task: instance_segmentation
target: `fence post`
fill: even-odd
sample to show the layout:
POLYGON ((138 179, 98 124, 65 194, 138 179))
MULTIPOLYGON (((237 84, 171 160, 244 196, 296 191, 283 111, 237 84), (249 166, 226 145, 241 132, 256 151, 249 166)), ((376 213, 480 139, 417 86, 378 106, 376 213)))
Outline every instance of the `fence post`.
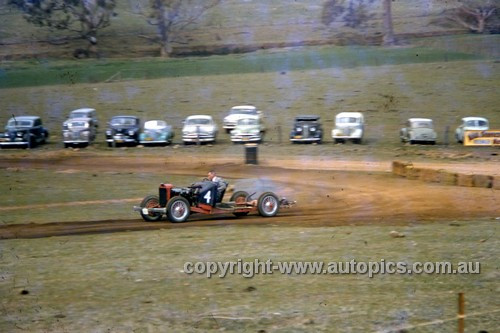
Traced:
POLYGON ((458 333, 464 333, 465 327, 465 309, 464 294, 465 293, 461 292, 458 295, 458 333))

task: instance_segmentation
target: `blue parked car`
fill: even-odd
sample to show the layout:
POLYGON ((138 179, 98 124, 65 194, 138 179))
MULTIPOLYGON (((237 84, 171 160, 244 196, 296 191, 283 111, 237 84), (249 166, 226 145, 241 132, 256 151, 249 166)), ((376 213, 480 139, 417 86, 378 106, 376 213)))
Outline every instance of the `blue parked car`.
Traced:
POLYGON ((152 120, 144 122, 144 127, 139 140, 140 144, 147 145, 151 145, 155 144, 160 145, 166 145, 171 143, 174 136, 174 133, 172 127, 162 120, 152 120))

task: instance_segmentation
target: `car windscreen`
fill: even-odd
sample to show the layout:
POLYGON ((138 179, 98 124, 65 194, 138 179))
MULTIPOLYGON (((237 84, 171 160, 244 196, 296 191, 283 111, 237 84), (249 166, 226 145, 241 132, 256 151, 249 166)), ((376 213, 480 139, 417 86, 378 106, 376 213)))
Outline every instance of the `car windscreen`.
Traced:
POLYGON ((484 127, 488 126, 488 123, 486 121, 482 120, 469 120, 465 122, 465 126, 470 127, 484 127))
POLYGON ((432 122, 424 121, 415 121, 417 122, 412 122, 411 125, 412 128, 428 128, 432 129, 433 127, 432 122))
POLYGON ((84 118, 90 116, 87 113, 83 112, 73 112, 70 114, 70 118, 84 118))
POLYGON ((111 121, 111 125, 114 126, 132 126, 136 124, 136 120, 133 118, 113 118, 111 121))
POLYGON ((149 121, 144 124, 144 128, 150 130, 155 130, 164 129, 167 125, 168 124, 164 121, 149 121))
POLYGON ((210 124, 210 120, 205 118, 197 118, 193 119, 189 119, 186 121, 186 125, 208 125, 210 124))
POLYGON ((360 118, 352 117, 339 117, 341 118, 337 118, 336 121, 339 124, 356 123, 360 123, 360 118))
POLYGON ((230 112, 230 114, 244 114, 253 115, 257 115, 257 110, 255 109, 231 109, 230 112))
POLYGON ((256 119, 243 118, 243 119, 238 120, 238 125, 258 125, 258 120, 256 119))
POLYGON ((7 127, 32 127, 33 125, 33 121, 29 120, 18 120, 10 119, 7 125, 7 127))

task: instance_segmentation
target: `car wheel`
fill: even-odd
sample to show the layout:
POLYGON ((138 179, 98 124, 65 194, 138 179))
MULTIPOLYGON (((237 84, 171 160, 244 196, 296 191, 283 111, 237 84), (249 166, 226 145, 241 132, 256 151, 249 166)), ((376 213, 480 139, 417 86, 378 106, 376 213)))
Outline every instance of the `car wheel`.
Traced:
MULTIPOLYGON (((158 195, 150 195, 145 197, 142 201, 140 205, 141 208, 158 208, 160 207, 158 195)), ((154 213, 144 214, 141 210, 141 215, 144 220, 148 222, 155 222, 161 220, 163 214, 159 213, 154 213)))
MULTIPOLYGON (((234 202, 237 204, 241 204, 246 202, 249 194, 245 191, 235 191, 230 198, 230 202, 234 202)), ((234 215, 238 217, 248 215, 249 212, 235 212, 234 215)))
POLYGON ((68 148, 69 146, 69 144, 65 143, 64 144, 64 148, 68 148))
POLYGON ((179 196, 175 196, 168 201, 167 206, 167 216, 170 221, 176 223, 185 222, 188 218, 190 214, 190 205, 187 199, 179 196))
POLYGON ((271 217, 276 216, 279 210, 279 200, 277 196, 273 193, 271 192, 265 192, 259 197, 257 206, 258 208, 259 214, 264 217, 271 217))

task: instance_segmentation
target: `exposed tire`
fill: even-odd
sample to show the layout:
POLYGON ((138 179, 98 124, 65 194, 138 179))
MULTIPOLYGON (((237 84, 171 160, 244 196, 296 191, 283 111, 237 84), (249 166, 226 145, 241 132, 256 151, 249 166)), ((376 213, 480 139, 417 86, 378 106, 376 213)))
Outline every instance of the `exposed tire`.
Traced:
MULTIPOLYGON (((249 195, 248 192, 244 191, 235 191, 230 198, 230 202, 242 203, 246 202, 248 195, 249 195)), ((249 212, 236 212, 232 214, 236 216, 238 217, 248 215, 249 212)))
POLYGON ((279 211, 279 200, 277 196, 273 193, 271 192, 266 192, 259 196, 257 205, 258 209, 260 215, 264 217, 272 217, 277 215, 279 211))
MULTIPOLYGON (((142 201, 140 205, 140 207, 145 208, 159 208, 160 206, 159 201, 159 197, 156 195, 147 195, 142 201)), ((145 214, 141 211, 141 215, 144 220, 148 222, 155 222, 161 220, 163 214, 159 213, 155 213, 145 214)))
POLYGON ((167 217, 171 222, 178 223, 185 222, 188 218, 190 214, 190 205, 187 199, 183 197, 179 196, 175 196, 169 200, 167 204, 167 217))

